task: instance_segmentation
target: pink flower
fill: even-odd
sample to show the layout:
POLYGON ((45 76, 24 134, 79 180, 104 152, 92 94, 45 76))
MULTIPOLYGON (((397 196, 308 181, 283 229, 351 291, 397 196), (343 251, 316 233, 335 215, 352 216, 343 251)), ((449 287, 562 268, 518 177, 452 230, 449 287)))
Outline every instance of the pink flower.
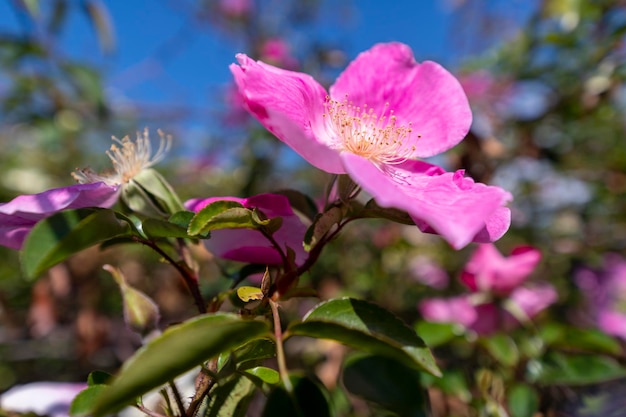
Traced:
POLYGON ((252 0, 219 0, 219 8, 225 15, 233 17, 240 17, 250 13, 253 7, 252 0))
POLYGON ((615 253, 605 254, 603 267, 599 269, 581 268, 575 274, 575 281, 586 297, 592 319, 603 332, 626 339, 626 259, 615 253))
POLYGON ((518 326, 519 321, 527 321, 535 316, 557 300, 557 294, 554 288, 547 284, 530 287, 521 287, 513 291, 508 298, 509 306, 495 302, 481 294, 467 294, 450 298, 435 298, 422 301, 418 307, 424 319, 434 322, 456 323, 481 335, 486 335, 499 330, 510 330, 518 326))
POLYGON ((261 45, 260 52, 261 59, 275 65, 278 65, 284 68, 293 69, 298 67, 298 62, 291 53, 290 48, 287 42, 280 38, 270 38, 261 45))
POLYGON ((473 291, 489 291, 496 294, 507 295, 525 281, 536 267, 541 258, 541 252, 535 248, 528 246, 518 247, 514 249, 509 257, 504 257, 493 244, 482 244, 476 250, 462 272, 461 281, 473 291))
POLYGON ((22 245, 31 229, 41 220, 63 210, 90 207, 110 207, 117 201, 119 185, 109 185, 101 182, 86 184, 80 184, 48 190, 39 194, 18 196, 9 202, 0 204, 0 245, 16 249, 21 249, 22 245))
MULTIPOLYGON (((250 209, 256 208, 262 212, 269 218, 282 217, 283 221, 280 229, 272 235, 274 239, 286 254, 287 247, 295 252, 295 262, 299 265, 303 263, 306 258, 307 254, 303 247, 303 239, 307 228, 293 211, 286 196, 274 194, 261 194, 247 198, 225 197, 215 197, 204 199, 196 199, 185 202, 185 206, 190 210, 196 212, 216 201, 223 200, 235 201, 250 209)), ((273 265, 282 264, 282 259, 278 251, 262 233, 256 230, 244 229, 224 229, 212 231, 210 239, 204 241, 208 250, 220 258, 243 262, 273 265)))
POLYGON ((492 243, 479 246, 465 266, 461 279, 467 286, 470 293, 447 299, 438 298, 422 301, 418 307, 425 320, 437 322, 449 322, 456 323, 479 334, 488 334, 498 330, 509 330, 517 326, 520 321, 524 322, 535 316, 557 300, 556 290, 550 284, 538 284, 530 286, 521 286, 535 268, 541 257, 540 251, 530 246, 517 247, 508 258, 503 257, 492 243))
POLYGON ((449 173, 437 167, 414 159, 432 156, 448 150, 463 139, 471 123, 471 112, 465 95, 457 80, 438 64, 428 61, 417 64, 409 47, 400 43, 377 44, 357 57, 339 77, 327 93, 321 85, 308 75, 281 69, 253 60, 242 54, 237 55, 239 65, 231 64, 231 70, 248 109, 265 127, 318 169, 337 174, 348 174, 381 205, 405 210, 413 217, 422 230, 433 231, 441 235, 455 248, 461 248, 473 240, 484 242, 495 240, 502 236, 510 224, 510 212, 502 206, 511 199, 511 194, 499 188, 476 183, 461 172, 449 173))
POLYGON ((113 165, 113 170, 105 174, 98 174, 87 168, 77 171, 71 174, 80 184, 52 189, 38 194, 18 196, 8 203, 0 203, 0 245, 20 250, 31 229, 41 220, 63 210, 91 207, 109 208, 115 204, 123 187, 142 171, 149 168, 161 160, 170 148, 171 138, 167 137, 159 132, 161 139, 159 147, 153 156, 152 149, 147 128, 142 133, 137 135, 137 139, 133 141, 126 137, 122 139, 113 138, 114 143, 107 154, 113 165))

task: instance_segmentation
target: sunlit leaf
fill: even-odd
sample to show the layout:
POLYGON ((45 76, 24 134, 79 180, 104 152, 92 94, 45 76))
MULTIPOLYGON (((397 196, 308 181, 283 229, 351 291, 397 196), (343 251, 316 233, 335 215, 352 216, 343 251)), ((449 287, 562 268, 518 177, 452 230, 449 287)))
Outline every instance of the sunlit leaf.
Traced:
POLYGON ((223 313, 200 316, 170 328, 136 352, 134 356, 126 362, 111 384, 95 402, 93 413, 96 417, 115 412, 132 402, 137 397, 172 380, 177 376, 199 365, 218 354, 234 349, 254 339, 271 337, 268 326, 265 322, 242 319, 235 315, 223 313))
MULTIPOLYGON (((70 416, 75 417, 87 416, 92 410, 94 402, 102 393, 107 387, 105 384, 91 384, 86 389, 77 394, 77 395, 71 403, 69 411, 70 416)), ((36 399, 32 400, 36 402, 36 399)))
POLYGON ((441 373, 437 366, 431 352, 420 337, 408 326, 392 313, 379 306, 365 301, 348 298, 328 300, 318 305, 304 318, 303 322, 291 326, 287 329, 286 337, 295 336, 305 336, 324 339, 331 339, 367 353, 389 356, 409 366, 419 370, 424 370, 440 377, 441 373))

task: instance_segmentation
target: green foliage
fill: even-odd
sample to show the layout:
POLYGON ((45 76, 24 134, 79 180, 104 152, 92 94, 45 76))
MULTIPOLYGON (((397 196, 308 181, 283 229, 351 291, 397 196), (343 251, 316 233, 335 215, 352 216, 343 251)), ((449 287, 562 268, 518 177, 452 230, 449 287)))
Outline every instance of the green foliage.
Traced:
POLYGON ((318 383, 307 377, 299 374, 291 374, 289 377, 291 389, 282 384, 273 389, 268 398, 262 414, 263 417, 282 416, 307 417, 328 417, 332 416, 328 402, 328 395, 322 387, 318 383))
POLYGON ((417 417, 424 417, 428 415, 428 394, 421 385, 419 372, 402 364, 402 363, 388 357, 368 355, 360 355, 349 358, 343 367, 343 383, 349 392, 360 397, 369 402, 377 405, 384 410, 395 412, 398 416, 417 417))
POLYGON ((131 226, 125 221, 120 219, 114 211, 106 209, 79 209, 61 212, 41 221, 33 228, 24 244, 21 261, 23 270, 27 278, 34 279, 49 268, 63 261, 72 255, 82 250, 111 239, 131 235, 131 226))
POLYGON ((139 396, 172 380, 182 373, 202 364, 220 353, 237 348, 252 340, 269 336, 268 327, 264 322, 248 320, 244 320, 235 315, 223 313, 199 316, 182 324, 170 327, 160 336, 154 339, 143 347, 126 363, 119 373, 93 404, 92 413, 97 417, 117 411, 130 404, 139 396))
POLYGON ((389 356, 412 368, 426 371, 434 375, 442 375, 430 351, 422 340, 415 332, 392 313, 374 304, 365 301, 348 298, 327 301, 320 304, 308 313, 301 323, 297 323, 289 327, 286 336, 305 336, 317 338, 332 339, 351 347, 369 353, 389 356))

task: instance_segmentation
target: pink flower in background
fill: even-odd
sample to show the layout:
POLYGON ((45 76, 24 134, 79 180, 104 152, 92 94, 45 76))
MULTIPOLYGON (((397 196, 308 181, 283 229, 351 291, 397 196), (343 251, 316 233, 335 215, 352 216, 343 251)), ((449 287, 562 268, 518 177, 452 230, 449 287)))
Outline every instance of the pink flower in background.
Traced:
POLYGON ((260 57, 263 61, 288 69, 294 69, 298 67, 298 61, 292 56, 289 44, 284 40, 280 38, 270 38, 263 42, 260 49, 260 57))
POLYGON ((253 0, 219 0, 219 8, 221 12, 228 16, 233 17, 240 17, 250 13, 253 7, 253 0))
POLYGON ((528 246, 516 248, 509 257, 503 257, 492 244, 479 245, 465 267, 461 279, 471 292, 452 298, 434 298, 420 302, 419 309, 425 319, 434 322, 448 322, 457 323, 480 334, 488 334, 498 330, 508 330, 517 326, 520 320, 527 320, 535 316, 557 300, 556 290, 550 284, 537 284, 526 286, 521 286, 534 270, 542 256, 537 249, 528 246))
POLYGON ((109 207, 117 202, 119 185, 109 185, 101 182, 86 184, 80 184, 48 190, 39 194, 18 196, 9 202, 0 204, 0 245, 20 250, 30 230, 41 220, 63 210, 90 207, 109 207))
POLYGON ((479 246, 465 266, 460 279, 470 290, 475 291, 491 292, 495 294, 507 295, 525 281, 536 267, 542 257, 540 251, 530 246, 524 246, 515 248, 508 257, 504 257, 493 244, 484 244, 479 246))
POLYGON ((240 65, 231 65, 235 81, 249 111, 270 131, 318 169, 337 174, 348 174, 382 206, 406 210, 422 230, 441 234, 454 248, 460 248, 472 241, 486 242, 496 240, 506 232, 510 223, 510 212, 504 206, 512 196, 500 188, 477 183, 464 176, 464 171, 446 172, 438 167, 414 159, 429 157, 445 151, 459 143, 467 133, 472 119, 467 99, 457 80, 438 64, 428 61, 417 64, 409 47, 400 43, 377 44, 357 57, 338 78, 328 92, 309 75, 280 69, 240 54, 236 57, 240 65))
POLYGON ((626 259, 615 253, 605 255, 602 269, 593 269, 586 267, 580 269, 574 274, 575 281, 586 297, 591 318, 601 330, 611 335, 626 339, 626 259))
POLYGON ((411 260, 409 264, 409 273, 415 280, 425 285, 427 285, 433 288, 442 289, 448 286, 449 280, 448 274, 438 263, 426 256, 418 255, 411 260))
MULTIPOLYGON (((185 203, 186 208, 192 211, 197 212, 208 205, 216 201, 225 200, 239 202, 245 207, 251 209, 255 208, 261 211, 269 218, 282 217, 283 221, 280 229, 274 233, 273 237, 286 253, 287 246, 295 252, 295 262, 299 265, 303 263, 307 255, 303 247, 303 240, 307 227, 294 212, 285 196, 274 194, 261 194, 247 198, 225 197, 216 197, 190 200, 185 203)), ((204 241, 208 250, 218 257, 235 261, 274 265, 283 263, 279 253, 269 240, 260 231, 247 229, 224 229, 212 231, 210 239, 204 241)))

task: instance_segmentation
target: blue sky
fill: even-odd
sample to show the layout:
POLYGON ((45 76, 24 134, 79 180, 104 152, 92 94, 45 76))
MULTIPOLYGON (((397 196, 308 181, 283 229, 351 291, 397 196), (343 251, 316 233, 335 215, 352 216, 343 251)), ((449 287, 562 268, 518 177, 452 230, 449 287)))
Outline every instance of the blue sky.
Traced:
MULTIPOLYGON (((209 109, 219 107, 213 105, 218 91, 223 90, 230 80, 228 65, 234 61, 234 55, 242 50, 242 45, 220 31, 190 25, 182 5, 190 3, 163 0, 103 1, 111 15, 117 46, 112 54, 102 54, 90 23, 81 12, 77 2, 72 2, 74 9, 65 28, 59 50, 82 60, 88 60, 103 69, 109 96, 118 103, 139 103, 145 107, 169 105, 183 109, 209 109)), ((462 30, 480 25, 476 22, 465 21, 449 12, 451 0, 325 0, 315 26, 296 29, 289 34, 295 49, 302 40, 311 37, 337 43, 346 50, 349 59, 378 42, 393 41, 405 42, 412 47, 418 60, 433 59, 453 69, 462 60, 467 52, 460 49, 459 37, 465 36, 462 30), (346 4, 353 13, 345 15, 346 4)), ((517 7, 522 13, 515 11, 512 16, 521 21, 530 8, 526 0, 473 0, 496 9, 506 3, 508 8, 517 7)), ((8 2, 0 2, 0 30, 19 28, 20 18, 8 9, 8 2)), ((263 4, 281 5, 282 0, 259 0, 263 4)), ((206 114, 197 114, 190 117, 192 124, 206 114)))

